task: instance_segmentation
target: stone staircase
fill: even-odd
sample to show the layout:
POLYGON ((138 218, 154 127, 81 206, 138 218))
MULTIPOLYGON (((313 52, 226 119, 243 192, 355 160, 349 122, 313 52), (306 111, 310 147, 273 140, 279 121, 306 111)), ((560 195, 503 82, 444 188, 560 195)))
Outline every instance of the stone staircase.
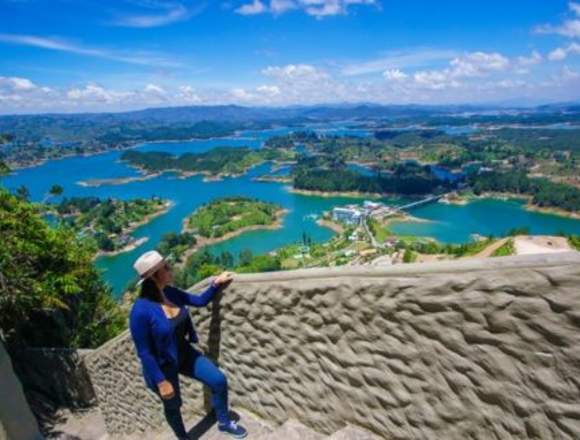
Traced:
MULTIPOLYGON (((239 418, 239 423, 247 429, 249 434, 247 438, 251 440, 378 440, 381 438, 359 427, 348 425, 330 435, 321 434, 305 426, 296 420, 290 419, 281 425, 276 427, 245 411, 237 411, 239 418)), ((98 412, 86 413, 80 417, 71 417, 63 424, 55 428, 55 435, 47 438, 63 440, 174 440, 175 438, 171 432, 167 430, 160 433, 137 433, 125 436, 111 436, 106 433, 103 419, 98 412)), ((215 423, 197 418, 189 420, 186 426, 193 426, 189 433, 191 440, 227 440, 232 438, 219 432, 215 423)))

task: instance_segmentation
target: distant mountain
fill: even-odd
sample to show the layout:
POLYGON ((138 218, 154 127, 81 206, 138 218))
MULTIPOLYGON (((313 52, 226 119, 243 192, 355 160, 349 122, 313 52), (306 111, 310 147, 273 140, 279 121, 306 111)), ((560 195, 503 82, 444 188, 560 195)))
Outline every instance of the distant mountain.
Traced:
POLYGON ((193 123, 201 121, 217 121, 238 122, 261 121, 276 121, 293 119, 314 120, 376 119, 385 119, 470 112, 475 113, 490 110, 491 107, 466 105, 433 106, 417 105, 341 104, 337 105, 297 106, 287 107, 247 107, 235 105, 195 106, 152 108, 141 110, 117 113, 44 114, 40 115, 12 115, 0 116, 0 120, 37 120, 41 121, 56 118, 60 120, 81 120, 85 122, 106 123, 125 121, 129 122, 141 121, 150 121, 160 123, 193 123))

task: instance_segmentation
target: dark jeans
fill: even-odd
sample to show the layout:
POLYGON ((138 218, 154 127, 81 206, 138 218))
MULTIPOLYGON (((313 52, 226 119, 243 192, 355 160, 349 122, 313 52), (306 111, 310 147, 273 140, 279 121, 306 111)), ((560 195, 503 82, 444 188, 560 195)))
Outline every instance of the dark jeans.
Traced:
POLYGON ((179 374, 199 380, 211 390, 211 401, 217 417, 218 423, 222 425, 228 424, 230 420, 228 413, 228 390, 227 379, 223 372, 218 369, 209 359, 199 352, 192 349, 190 354, 181 363, 178 371, 162 368, 166 378, 172 385, 174 389, 174 396, 170 399, 161 399, 163 403, 165 416, 168 423, 177 437, 186 437, 187 433, 183 421, 180 408, 182 404, 179 382, 179 374))

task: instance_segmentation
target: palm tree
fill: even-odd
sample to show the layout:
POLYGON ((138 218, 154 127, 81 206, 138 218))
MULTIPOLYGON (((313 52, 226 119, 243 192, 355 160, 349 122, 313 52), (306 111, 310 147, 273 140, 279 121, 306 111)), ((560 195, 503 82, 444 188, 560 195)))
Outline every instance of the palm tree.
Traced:
POLYGON ((43 203, 47 202, 49 198, 54 197, 56 197, 62 195, 64 191, 64 189, 61 185, 55 184, 53 184, 50 188, 48 192, 43 199, 43 203))
POLYGON ((3 176, 8 175, 11 171, 7 164, 6 163, 2 161, 0 161, 0 177, 3 176))
POLYGON ((27 187, 23 185, 21 185, 21 186, 17 188, 15 194, 19 199, 24 201, 28 201, 29 197, 30 197, 30 193, 27 187))

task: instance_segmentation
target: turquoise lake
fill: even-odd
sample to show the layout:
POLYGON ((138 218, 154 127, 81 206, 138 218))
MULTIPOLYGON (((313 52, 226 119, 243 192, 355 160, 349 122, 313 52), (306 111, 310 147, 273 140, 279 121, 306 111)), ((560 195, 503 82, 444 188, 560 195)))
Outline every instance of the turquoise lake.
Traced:
MULTIPOLYGON (((29 190, 32 200, 42 200, 51 184, 63 185, 65 196, 93 196, 125 199, 156 196, 171 200, 174 204, 168 212, 136 230, 134 237, 149 237, 148 241, 134 251, 111 257, 101 258, 95 262, 118 296, 134 278, 132 263, 143 252, 155 248, 164 233, 180 231, 182 220, 199 206, 215 198, 238 195, 250 196, 279 204, 289 210, 280 229, 249 232, 211 247, 211 251, 217 253, 226 250, 237 256, 242 249, 249 249, 255 254, 268 252, 287 244, 299 241, 305 232, 318 242, 330 239, 334 232, 316 225, 316 216, 334 206, 363 201, 351 198, 306 196, 292 193, 286 184, 271 182, 255 182, 252 178, 270 172, 270 163, 253 168, 244 176, 205 183, 200 175, 181 180, 170 173, 153 179, 122 184, 93 187, 80 186, 78 182, 90 179, 107 179, 139 175, 136 171, 119 161, 120 152, 110 152, 88 157, 75 157, 50 161, 36 167, 18 170, 2 179, 2 184, 12 190, 24 184, 29 190)), ((413 209, 411 214, 431 221, 424 223, 398 223, 391 226, 394 233, 429 236, 444 242, 458 243, 468 241, 474 233, 500 235, 515 227, 527 226, 532 233, 543 234, 563 232, 580 234, 580 221, 562 217, 527 211, 519 201, 479 200, 463 206, 434 203, 413 209)), ((287 128, 259 131, 245 131, 228 138, 143 144, 135 148, 141 151, 167 151, 175 154, 206 151, 217 146, 247 146, 258 149, 268 137, 289 132, 287 128)), ((358 129, 352 130, 340 125, 312 127, 321 132, 342 135, 369 136, 368 132, 358 129)), ((384 203, 403 204, 404 199, 383 199, 384 203)), ((279 173, 287 173, 286 168, 279 173)))

